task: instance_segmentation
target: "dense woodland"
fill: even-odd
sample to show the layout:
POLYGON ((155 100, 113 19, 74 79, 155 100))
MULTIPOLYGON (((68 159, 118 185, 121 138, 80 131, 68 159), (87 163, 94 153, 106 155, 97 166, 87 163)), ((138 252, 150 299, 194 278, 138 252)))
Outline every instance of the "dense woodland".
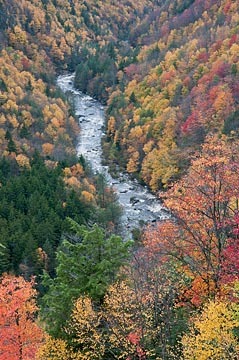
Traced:
POLYGON ((239 29, 239 0, 140 0, 104 0, 0 0, 0 288, 0 360, 114 360, 208 360, 238 360, 239 348, 239 29), (103 175, 95 175, 83 157, 77 157, 75 147, 79 128, 72 105, 56 86, 56 75, 75 71, 75 86, 106 104, 106 134, 102 144, 105 158, 114 173, 119 169, 128 172, 158 195, 171 215, 169 219, 144 228, 134 240, 121 239, 120 210, 114 191, 107 184, 103 175))

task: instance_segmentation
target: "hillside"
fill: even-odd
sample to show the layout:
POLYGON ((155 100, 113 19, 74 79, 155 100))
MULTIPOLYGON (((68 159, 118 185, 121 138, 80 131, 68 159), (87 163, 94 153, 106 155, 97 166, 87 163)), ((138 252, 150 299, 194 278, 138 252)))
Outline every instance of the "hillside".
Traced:
MULTIPOLYGON (((84 160, 77 158, 75 147, 79 129, 72 107, 64 95, 55 85, 57 74, 74 70, 79 61, 80 46, 91 42, 95 35, 87 18, 86 5, 69 1, 0 1, 0 60, 1 64, 0 77, 0 147, 1 157, 0 180, 1 184, 0 195, 1 202, 0 219, 2 230, 0 237, 0 242, 4 247, 4 259, 0 267, 1 271, 13 271, 27 276, 41 274, 43 269, 47 267, 53 274, 55 267, 55 252, 61 241, 62 234, 68 229, 65 218, 70 217, 81 223, 98 221, 106 230, 113 227, 116 231, 120 222, 109 214, 108 207, 120 210, 115 202, 115 195, 102 180, 99 191, 99 180, 93 177, 84 160), (102 190, 108 192, 103 205, 100 199, 102 190), (47 264, 38 256, 41 251, 47 259, 47 264)), ((102 39, 109 36, 107 30, 102 32, 102 39)))
POLYGON ((129 172, 143 180, 154 191, 167 187, 182 175, 188 167, 192 155, 204 141, 208 133, 224 134, 228 136, 238 136, 238 85, 239 81, 238 66, 238 21, 237 2, 223 1, 192 1, 184 2, 165 3, 161 9, 151 15, 149 33, 141 35, 142 45, 133 63, 118 72, 119 84, 112 89, 108 102, 108 131, 105 146, 107 157, 117 161, 129 172))
POLYGON ((0 0, 0 293, 0 360, 93 360, 230 360, 238 358, 239 300, 239 95, 239 0, 162 0, 122 1, 108 0, 0 0), (71 102, 56 86, 57 75, 75 71, 74 86, 106 104, 106 130, 102 145, 106 162, 116 177, 118 171, 125 171, 159 195, 170 217, 134 231, 134 241, 123 239, 119 236, 121 211, 114 191, 107 184, 102 174, 93 175, 90 166, 82 156, 77 157, 75 146, 80 129, 71 102))

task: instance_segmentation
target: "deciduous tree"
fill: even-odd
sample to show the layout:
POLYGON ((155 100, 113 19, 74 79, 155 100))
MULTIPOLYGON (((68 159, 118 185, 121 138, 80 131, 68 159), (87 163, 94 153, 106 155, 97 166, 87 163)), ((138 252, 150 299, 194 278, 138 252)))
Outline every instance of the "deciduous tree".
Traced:
POLYGON ((47 359, 56 360, 70 360, 71 358, 72 353, 70 349, 68 348, 67 343, 65 340, 59 339, 55 339, 51 337, 48 335, 45 340, 43 344, 41 345, 36 354, 36 360, 49 360, 47 359))
POLYGON ((189 173, 169 191, 166 196, 165 204, 172 213, 172 220, 159 224, 157 230, 152 230, 153 234, 148 237, 148 243, 175 258, 179 259, 187 274, 201 286, 205 293, 200 295, 205 298, 219 292, 222 273, 224 260, 224 250, 233 234, 233 229, 235 225, 235 215, 238 211, 239 188, 237 179, 239 174, 238 159, 238 150, 223 139, 210 137, 203 147, 202 151, 192 163, 189 173))
POLYGON ((238 318, 236 321, 233 309, 228 303, 217 301, 210 301, 204 308, 201 314, 196 316, 191 326, 190 332, 182 338, 183 350, 183 360, 219 360, 223 359, 228 360, 237 359, 239 349, 237 339, 233 332, 239 325, 238 318))
POLYGON ((0 287, 0 360, 27 360, 34 359, 37 350, 43 339, 43 332, 36 321, 36 313, 38 309, 36 303, 36 291, 33 287, 34 285, 34 281, 26 281, 21 277, 17 277, 10 275, 5 275, 1 278, 0 287))
POLYGON ((72 345, 78 350, 75 353, 75 359, 79 360, 102 359, 105 351, 105 344, 103 323, 101 323, 102 317, 98 309, 94 309, 94 305, 92 300, 86 296, 80 296, 75 303, 71 317, 71 320, 67 328, 67 332, 73 335, 72 345))

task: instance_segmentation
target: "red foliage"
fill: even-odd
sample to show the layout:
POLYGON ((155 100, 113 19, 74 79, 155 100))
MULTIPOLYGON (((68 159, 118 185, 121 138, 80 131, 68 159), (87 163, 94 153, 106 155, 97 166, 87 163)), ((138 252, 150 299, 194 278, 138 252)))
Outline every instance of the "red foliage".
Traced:
POLYGON ((164 86, 165 86, 165 84, 171 80, 175 75, 175 71, 173 70, 169 70, 171 71, 164 72, 162 73, 161 78, 161 85, 164 86))
POLYGON ((190 76, 186 76, 183 80, 183 85, 187 87, 189 87, 191 83, 192 80, 191 80, 190 76))
POLYGON ((239 101, 239 82, 236 82, 232 84, 231 88, 233 97, 234 97, 235 101, 239 101))
POLYGON ((227 224, 228 227, 232 229, 232 234, 231 239, 228 239, 228 243, 223 252, 223 260, 221 278, 222 283, 231 283, 239 279, 239 213, 237 213, 231 222, 227 224))
POLYGON ((214 52, 218 51, 221 47, 223 42, 222 40, 219 40, 213 44, 212 47, 212 51, 214 52))
POLYGON ((192 303, 197 306, 209 296, 214 296, 221 293, 221 283, 239 278, 239 211, 238 207, 239 191, 238 178, 239 174, 238 147, 232 146, 223 139, 210 136, 205 143, 201 154, 197 155, 191 166, 189 173, 170 189, 165 196, 165 205, 171 212, 177 221, 169 220, 159 224, 151 234, 147 233, 147 244, 155 254, 166 252, 170 255, 181 261, 181 271, 191 279, 190 285, 184 292, 184 297, 192 303))
POLYGON ((204 74, 198 81, 199 86, 201 84, 208 84, 212 82, 214 74, 211 72, 204 74))
POLYGON ((231 37, 230 41, 229 42, 229 47, 230 47, 235 43, 237 43, 238 39, 238 38, 237 34, 233 34, 231 37))
POLYGON ((227 2, 224 7, 223 10, 224 14, 227 14, 229 11, 231 7, 231 0, 227 1, 227 2))
POLYGON ((21 59, 22 64, 23 68, 23 70, 28 71, 30 68, 30 61, 26 58, 25 57, 21 59))
POLYGON ((189 287, 185 289, 183 293, 179 296, 180 303, 178 304, 183 305, 185 305, 189 303, 196 307, 198 307, 202 305, 207 299, 208 294, 214 292, 215 290, 214 284, 213 281, 208 281, 208 283, 206 283, 204 279, 200 276, 196 276, 193 280, 189 287))
POLYGON ((166 24, 163 24, 161 28, 161 35, 162 37, 167 36, 168 36, 168 35, 170 31, 169 26, 166 22, 166 24))
POLYGON ((198 55, 198 59, 200 63, 205 63, 207 62, 209 58, 209 54, 207 52, 203 52, 198 55))
POLYGON ((134 78, 135 78, 135 76, 138 72, 139 74, 139 66, 136 64, 130 64, 129 66, 124 69, 124 71, 130 81, 131 80, 134 78))
POLYGON ((239 279, 239 239, 230 239, 227 246, 224 250, 223 253, 223 260, 221 278, 221 282, 224 284, 233 283, 234 281, 239 279))
POLYGON ((22 277, 17 277, 10 275, 4 275, 1 280, 0 287, 0 360, 29 360, 35 358, 35 354, 43 338, 43 334, 42 331, 35 322, 35 313, 37 309, 35 301, 36 292, 33 288, 33 281, 29 282, 25 281, 22 277))
POLYGON ((138 345, 140 340, 140 338, 138 334, 137 333, 133 333, 131 332, 128 336, 128 340, 129 340, 131 344, 136 345, 138 345))
MULTIPOLYGON (((130 342, 132 344, 136 346, 136 349, 137 359, 141 360, 145 360, 146 358, 146 354, 145 352, 140 345, 140 337, 137 333, 133 333, 133 332, 128 335, 128 339, 130 342)), ((132 360, 132 357, 128 357, 127 360, 132 360)))
POLYGON ((209 94, 209 99, 211 103, 213 103, 217 97, 218 93, 220 90, 220 86, 214 86, 210 89, 209 94))
POLYGON ((186 134, 194 130, 199 124, 199 113, 197 111, 193 111, 191 115, 187 118, 185 122, 182 126, 181 129, 182 133, 186 134))
POLYGON ((217 61, 213 64, 212 69, 212 73, 215 75, 219 76, 220 78, 224 78, 229 73, 230 69, 230 65, 222 61, 217 61))

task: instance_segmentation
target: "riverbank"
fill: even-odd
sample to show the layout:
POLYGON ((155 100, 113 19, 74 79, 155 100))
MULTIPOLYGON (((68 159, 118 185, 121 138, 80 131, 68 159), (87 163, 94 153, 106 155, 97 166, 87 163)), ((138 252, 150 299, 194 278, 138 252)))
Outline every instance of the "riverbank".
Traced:
POLYGON ((77 147, 77 154, 83 156, 91 165, 94 172, 103 173, 109 185, 113 187, 118 197, 118 200, 123 210, 122 223, 123 234, 128 237, 134 229, 141 227, 146 224, 166 219, 168 216, 167 212, 163 209, 162 204, 156 196, 149 192, 147 188, 141 185, 135 180, 131 180, 127 174, 119 173, 117 178, 111 176, 108 166, 102 164, 102 156, 101 140, 104 133, 104 126, 105 122, 104 111, 104 107, 99 102, 77 90, 73 88, 74 78, 74 74, 59 76, 57 80, 57 84, 63 92, 68 93, 74 103, 75 114, 79 121, 81 131, 79 135, 77 147))

